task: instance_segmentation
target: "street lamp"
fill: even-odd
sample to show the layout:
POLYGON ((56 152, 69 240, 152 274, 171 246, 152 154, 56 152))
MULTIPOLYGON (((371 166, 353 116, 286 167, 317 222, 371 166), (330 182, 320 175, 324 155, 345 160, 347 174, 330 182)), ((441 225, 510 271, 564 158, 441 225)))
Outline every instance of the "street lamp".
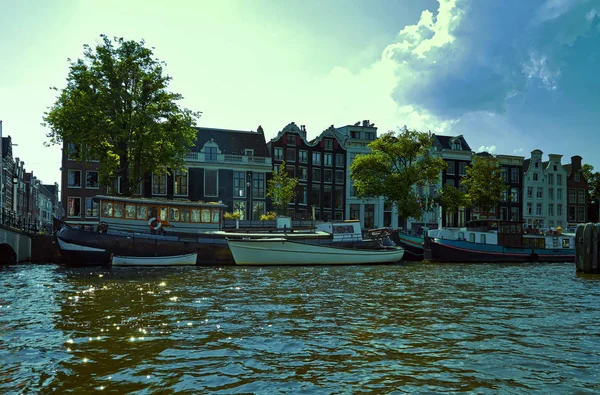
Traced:
POLYGON ((252 173, 248 172, 247 175, 247 183, 246 183, 248 198, 248 205, 249 203, 248 211, 249 215, 248 216, 250 221, 251 220, 253 219, 252 198, 252 188, 251 190, 252 182, 251 184, 252 178, 252 173))

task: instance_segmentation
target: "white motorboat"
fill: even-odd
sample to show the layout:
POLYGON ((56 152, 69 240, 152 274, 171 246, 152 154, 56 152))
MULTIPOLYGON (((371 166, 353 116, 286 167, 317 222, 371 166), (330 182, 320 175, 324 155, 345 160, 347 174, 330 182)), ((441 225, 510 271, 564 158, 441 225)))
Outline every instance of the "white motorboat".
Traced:
POLYGON ((128 256, 112 255, 112 266, 169 266, 192 265, 196 265, 197 253, 191 253, 189 254, 166 256, 149 256, 145 257, 133 256, 128 256))
POLYGON ((401 260, 405 251, 400 247, 361 248, 356 246, 352 248, 339 247, 328 244, 317 244, 298 242, 282 238, 271 238, 253 239, 245 239, 227 240, 230 249, 237 265, 341 265, 395 263, 401 260))

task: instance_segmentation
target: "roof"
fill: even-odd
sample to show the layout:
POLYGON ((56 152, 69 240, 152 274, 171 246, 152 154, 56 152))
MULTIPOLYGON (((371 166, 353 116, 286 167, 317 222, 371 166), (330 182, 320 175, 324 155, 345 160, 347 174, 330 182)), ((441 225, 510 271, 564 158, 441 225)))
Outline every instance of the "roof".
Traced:
POLYGON ((433 134, 434 140, 442 149, 452 150, 451 141, 455 139, 459 139, 461 143, 462 151, 471 151, 470 147, 462 135, 456 136, 439 135, 433 134))
POLYGON ((529 168, 531 159, 526 159, 523 161, 523 165, 522 167, 524 172, 527 172, 529 168))
POLYGON ((255 156, 269 157, 270 155, 267 149, 264 134, 260 132, 246 131, 223 129, 198 127, 196 146, 192 147, 192 152, 200 152, 206 142, 213 141, 218 145, 222 153, 227 154, 231 154, 244 155, 246 149, 252 149, 255 156))
POLYGON ((8 157, 9 149, 12 156, 12 144, 11 137, 9 136, 7 137, 2 137, 2 158, 8 157))
POLYGON ((561 166, 565 169, 566 173, 567 171, 568 177, 571 174, 572 166, 571 164, 565 164, 561 166))

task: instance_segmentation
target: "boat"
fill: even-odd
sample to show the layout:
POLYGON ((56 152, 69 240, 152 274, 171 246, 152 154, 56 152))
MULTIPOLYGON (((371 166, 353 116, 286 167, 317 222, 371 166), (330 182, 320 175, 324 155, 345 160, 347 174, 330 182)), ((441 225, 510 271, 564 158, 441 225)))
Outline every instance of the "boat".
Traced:
POLYGON ((228 239, 228 244, 237 265, 346 265, 395 263, 402 260, 404 251, 401 247, 380 245, 374 249, 371 242, 366 242, 362 247, 360 243, 355 243, 353 247, 343 247, 330 244, 318 244, 295 241, 282 237, 277 238, 264 238, 228 239))
POLYGON ((424 235, 420 236, 412 234, 405 233, 399 230, 394 230, 391 234, 391 239, 398 245, 404 248, 405 252, 404 260, 409 261, 419 261, 423 260, 424 254, 424 235))
POLYGON ((92 198, 100 205, 99 222, 93 231, 78 229, 55 218, 54 225, 61 255, 65 257, 67 262, 76 265, 110 265, 112 256, 140 257, 164 257, 191 254, 197 254, 197 263, 216 264, 230 264, 234 261, 224 237, 214 233, 221 228, 222 212, 225 206, 219 203, 192 202, 184 200, 149 199, 99 195, 92 198))
POLYGON ((195 265, 197 260, 197 253, 191 253, 189 254, 162 256, 146 256, 142 257, 136 256, 124 256, 116 255, 112 256, 111 264, 114 266, 168 266, 191 265, 195 265))
POLYGON ((554 230, 544 233, 524 232, 523 222, 492 219, 481 219, 468 222, 465 227, 461 228, 429 230, 425 239, 425 258, 431 261, 440 262, 475 262, 479 263, 488 262, 575 262, 575 234, 564 234, 559 230, 554 230))

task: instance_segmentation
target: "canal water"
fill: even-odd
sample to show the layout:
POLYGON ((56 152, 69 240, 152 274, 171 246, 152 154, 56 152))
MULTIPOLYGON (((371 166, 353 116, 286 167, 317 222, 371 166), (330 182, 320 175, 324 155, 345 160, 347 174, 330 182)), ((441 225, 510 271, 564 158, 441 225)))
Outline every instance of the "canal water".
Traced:
POLYGON ((68 268, 52 265, 20 265, 0 268, 0 393, 181 393, 185 394, 254 393, 422 393, 467 392, 487 394, 510 393, 600 393, 600 279, 577 275, 573 264, 479 265, 414 264, 337 267, 294 267, 68 268))

